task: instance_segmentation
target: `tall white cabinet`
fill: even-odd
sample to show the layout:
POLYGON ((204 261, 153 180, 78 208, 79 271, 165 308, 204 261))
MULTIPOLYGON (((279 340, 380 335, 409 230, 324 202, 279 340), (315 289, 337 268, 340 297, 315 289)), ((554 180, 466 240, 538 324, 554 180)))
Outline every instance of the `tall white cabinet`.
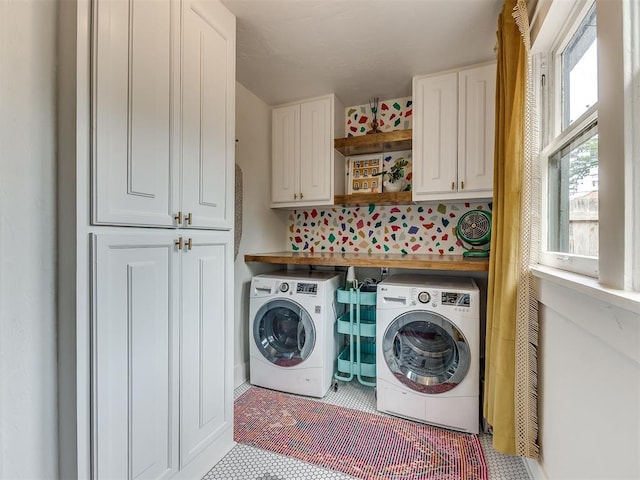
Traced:
POLYGON ((60 232, 58 241, 60 254, 60 469, 62 478, 199 478, 233 446, 233 200, 235 100, 235 17, 217 0, 132 0, 128 2, 101 0, 64 1, 60 13, 61 42, 60 95, 60 232))
POLYGON ((413 184, 413 201, 433 201, 487 198, 492 198, 495 118, 495 101, 496 69, 495 62, 462 70, 413 78, 414 105, 413 136, 413 184))
POLYGON ((333 205, 335 192, 344 193, 344 157, 333 148, 334 138, 343 136, 344 108, 334 94, 321 97, 314 98, 273 108, 272 116, 272 207, 299 207, 317 205, 333 205))

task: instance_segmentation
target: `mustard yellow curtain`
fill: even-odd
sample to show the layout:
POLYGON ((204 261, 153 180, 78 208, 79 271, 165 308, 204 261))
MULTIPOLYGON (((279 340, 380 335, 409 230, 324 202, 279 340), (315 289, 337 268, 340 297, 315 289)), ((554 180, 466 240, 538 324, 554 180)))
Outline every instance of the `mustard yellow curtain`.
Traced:
POLYGON ((492 241, 488 283, 487 326, 484 401, 483 408, 485 417, 493 429, 493 445, 497 451, 507 454, 519 454, 516 447, 517 432, 515 407, 516 347, 518 296, 521 250, 520 244, 525 128, 525 116, 527 85, 528 53, 513 15, 518 0, 506 0, 498 19, 497 47, 496 126, 492 241))

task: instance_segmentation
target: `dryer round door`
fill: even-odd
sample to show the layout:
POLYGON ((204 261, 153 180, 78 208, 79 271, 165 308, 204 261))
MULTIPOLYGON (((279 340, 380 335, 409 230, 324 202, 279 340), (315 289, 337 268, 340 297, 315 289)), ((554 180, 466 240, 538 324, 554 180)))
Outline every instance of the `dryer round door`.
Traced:
POLYGON ((293 301, 285 299, 277 299, 265 303, 257 312, 253 325, 253 338, 259 350, 265 359, 276 365, 284 367, 292 367, 301 363, 311 355, 315 344, 316 332, 311 318, 307 311, 300 305, 293 301))
POLYGON ((421 393, 432 394, 444 393, 456 387, 465 378, 470 366, 470 350, 467 340, 459 329, 446 318, 433 312, 410 311, 396 317, 387 328, 382 339, 382 351, 387 366, 398 380, 413 390, 421 393))

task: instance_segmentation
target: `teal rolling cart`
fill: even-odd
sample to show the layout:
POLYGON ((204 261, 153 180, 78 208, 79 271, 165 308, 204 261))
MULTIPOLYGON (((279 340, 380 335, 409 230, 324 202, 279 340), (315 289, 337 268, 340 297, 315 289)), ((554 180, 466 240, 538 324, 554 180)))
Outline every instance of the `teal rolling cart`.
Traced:
POLYGON ((375 342, 376 328, 376 292, 363 292, 358 289, 339 289, 337 293, 337 302, 348 305, 346 311, 337 319, 337 332, 348 337, 348 343, 340 353, 337 360, 337 371, 334 375, 334 389, 337 389, 337 380, 348 382, 356 378, 362 385, 375 387, 376 369, 376 346, 375 342))

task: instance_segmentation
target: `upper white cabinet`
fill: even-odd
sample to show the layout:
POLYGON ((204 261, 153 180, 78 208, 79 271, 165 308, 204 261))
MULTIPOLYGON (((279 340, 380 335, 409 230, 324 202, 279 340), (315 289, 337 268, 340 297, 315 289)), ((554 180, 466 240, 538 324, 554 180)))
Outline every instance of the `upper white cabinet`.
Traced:
POLYGON ((138 0, 130 2, 101 1, 94 3, 94 39, 92 57, 94 79, 92 93, 93 119, 92 171, 93 185, 93 224, 132 225, 164 227, 231 228, 233 221, 232 214, 234 145, 233 130, 226 126, 234 124, 235 92, 235 18, 218 2, 156 0, 138 0))
POLYGON ((285 107, 273 108, 272 116, 272 206, 299 201, 300 185, 299 186, 300 166, 300 104, 285 107))
POLYGON ((344 157, 333 149, 334 137, 343 135, 344 125, 344 107, 333 94, 273 108, 272 116, 272 207, 295 207, 333 204, 335 192, 343 193, 344 188, 344 157))
POLYGON ((447 74, 413 79, 414 105, 412 163, 413 174, 412 187, 414 199, 420 199, 424 196, 437 195, 437 199, 457 191, 457 137, 458 93, 457 72, 447 74))
POLYGON ((458 74, 458 89, 459 93, 458 116, 458 190, 462 193, 486 192, 484 196, 491 197, 493 188, 493 178, 495 126, 496 64, 491 64, 471 69, 463 70, 458 74))
POLYGON ((414 104, 413 145, 413 201, 432 201, 483 198, 492 198, 495 118, 495 63, 454 72, 413 78, 414 104))
POLYGON ((233 200, 235 145, 234 131, 235 119, 235 18, 219 3, 206 3, 206 9, 202 8, 203 2, 189 1, 183 3, 182 83, 181 168, 182 175, 181 188, 181 210, 185 217, 183 224, 206 228, 230 228, 233 224, 233 200))
POLYGON ((154 2, 145 1, 131 2, 103 1, 94 2, 93 83, 92 87, 93 125, 93 196, 94 224, 132 224, 169 226, 173 224, 173 204, 178 192, 177 158, 179 110, 173 94, 178 91, 179 71, 179 3, 168 0, 154 2))

